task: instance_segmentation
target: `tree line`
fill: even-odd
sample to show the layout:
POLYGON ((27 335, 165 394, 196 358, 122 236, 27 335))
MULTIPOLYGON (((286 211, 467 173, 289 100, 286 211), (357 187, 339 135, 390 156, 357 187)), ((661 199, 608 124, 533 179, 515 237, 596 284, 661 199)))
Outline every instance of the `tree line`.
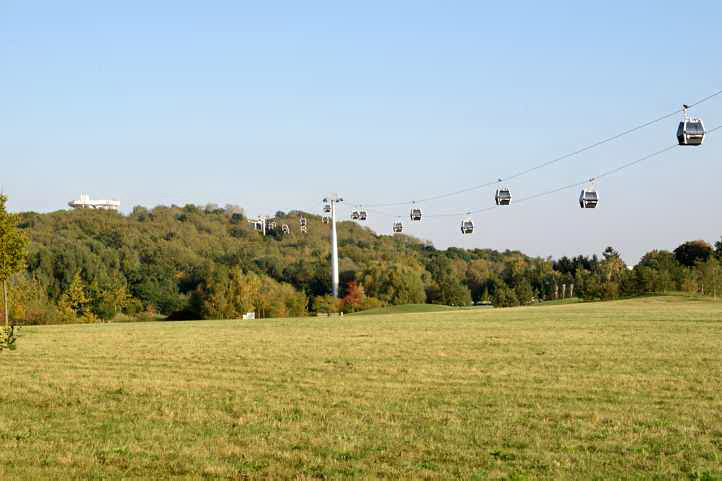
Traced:
POLYGON ((10 295, 9 316, 15 322, 29 324, 145 319, 213 319, 238 318, 253 310, 257 317, 301 316, 319 312, 350 312, 394 304, 429 303, 459 306, 487 303, 501 308, 572 296, 591 301, 670 291, 683 291, 715 296, 721 289, 722 242, 711 245, 703 241, 686 242, 672 251, 649 251, 632 270, 625 265, 617 251, 610 246, 600 255, 556 259, 531 257, 517 251, 449 248, 443 251, 407 235, 380 235, 351 221, 338 223, 341 282, 341 300, 331 296, 329 230, 317 216, 297 211, 275 213, 276 228, 264 236, 255 230, 238 206, 179 206, 137 207, 128 215, 107 211, 81 210, 41 214, 29 212, 12 216, 12 221, 28 243, 22 270, 6 276, 10 295), (304 234, 297 228, 301 215, 308 220, 308 233, 304 234), (291 225, 291 234, 281 233, 281 224, 291 225))

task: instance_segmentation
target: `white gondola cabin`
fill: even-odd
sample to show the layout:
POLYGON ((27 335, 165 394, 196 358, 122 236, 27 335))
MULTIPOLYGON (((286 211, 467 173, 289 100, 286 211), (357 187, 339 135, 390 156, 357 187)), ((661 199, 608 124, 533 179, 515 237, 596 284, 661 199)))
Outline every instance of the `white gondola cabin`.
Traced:
POLYGON ((287 224, 283 224, 282 227, 282 233, 285 234, 290 234, 290 229, 288 225, 287 224))
POLYGON ((325 213, 329 213, 331 212, 331 208, 330 204, 326 203, 328 204, 324 204, 323 211, 325 213))
POLYGON ((393 232, 396 233, 401 233, 403 229, 403 225, 402 225, 401 221, 396 221, 393 225, 393 232))
POLYGON ((305 217, 301 217, 299 220, 299 223, 301 227, 305 227, 307 225, 307 221, 305 217))
POLYGON ((496 205, 510 205, 512 200, 512 196, 509 188, 505 187, 502 187, 496 190, 495 199, 496 205))
POLYGON ((367 219, 367 212, 366 210, 363 210, 359 211, 359 220, 362 221, 366 221, 367 219))
POLYGON ((422 219, 422 212, 421 208, 415 207, 410 210, 410 219, 413 221, 421 221, 422 219))
POLYGON ((358 220, 359 220, 360 216, 359 212, 355 210, 351 213, 351 219, 355 221, 358 220))
POLYGON ((679 145, 697 146, 703 144, 705 133, 704 125, 702 119, 689 117, 687 112, 688 106, 684 104, 683 109, 683 120, 679 123, 677 131, 677 137, 679 145))
POLYGON ((579 203, 581 208, 596 208, 599 201, 599 195, 595 188, 586 188, 582 190, 579 199, 579 203))
POLYGON ((472 219, 468 218, 462 220, 461 225, 461 233, 464 234, 469 234, 473 233, 474 228, 474 224, 472 219))

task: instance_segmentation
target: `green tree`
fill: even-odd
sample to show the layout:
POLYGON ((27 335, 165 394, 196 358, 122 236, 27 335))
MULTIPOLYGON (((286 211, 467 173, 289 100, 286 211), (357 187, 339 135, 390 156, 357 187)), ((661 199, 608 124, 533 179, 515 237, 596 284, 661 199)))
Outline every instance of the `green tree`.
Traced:
POLYGON ((534 297, 534 292, 529 282, 525 280, 523 280, 515 287, 514 292, 518 300, 519 304, 523 305, 530 304, 534 297))
POLYGON ((645 273, 642 277, 648 279, 653 277, 655 281, 653 289, 649 289, 649 285, 645 286, 639 283, 637 292, 632 292, 629 294, 641 294, 649 292, 660 292, 681 289, 681 285, 685 275, 685 268, 677 260, 675 256, 672 252, 661 250, 654 250, 645 254, 635 268, 634 271, 635 276, 639 277, 639 269, 649 269, 655 272, 654 276, 650 276, 649 272, 645 273))
POLYGON ((431 258, 427 264, 427 270, 431 273, 432 281, 426 290, 427 298, 427 302, 434 304, 440 304, 454 306, 464 306, 472 303, 471 293, 468 287, 462 283, 462 279, 459 273, 462 269, 459 263, 464 264, 459 258, 453 261, 444 255, 436 255, 431 258))
POLYGON ((94 322, 96 317, 91 310, 91 300, 88 295, 86 286, 81 277, 80 273, 76 273, 70 285, 59 301, 59 307, 62 315, 65 322, 73 322, 79 319, 85 322, 94 322))
POLYGON ((722 285, 722 267, 716 258, 711 258, 704 262, 699 262, 695 268, 701 289, 703 294, 707 295, 711 295, 716 298, 719 293, 720 293, 722 285))
POLYGON ((10 310, 10 317, 16 321, 20 321, 24 324, 43 324, 57 322, 57 311, 54 305, 49 302, 46 290, 40 281, 36 278, 23 272, 15 274, 9 281, 8 285, 10 296, 13 301, 10 310))
POLYGON ((291 284, 285 283, 279 283, 277 290, 279 299, 281 299, 285 310, 285 316, 292 317, 299 317, 307 315, 308 311, 308 297, 302 292, 294 288, 291 284))
POLYGON ((464 285, 459 278, 454 275, 450 275, 441 279, 440 281, 436 281, 426 290, 427 294, 427 302, 434 304, 439 304, 451 306, 466 306, 472 304, 472 298, 469 288, 464 285))
POLYGON ((625 284, 625 294, 632 295, 636 295, 661 292, 665 291, 665 280, 659 271, 645 265, 637 265, 634 269, 630 281, 625 284))
POLYGON ((367 294, 392 305, 422 303, 427 299, 421 271, 408 265, 397 262, 387 263, 379 262, 366 269, 361 276, 361 282, 367 294))
POLYGON ((267 276, 250 272, 244 273, 238 268, 230 272, 225 269, 213 269, 208 273, 207 277, 192 295, 190 303, 192 307, 187 318, 195 317, 221 319, 235 319, 240 318, 249 311, 255 312, 258 318, 271 317, 304 316, 307 312, 308 300, 305 294, 295 289, 292 285, 285 283, 280 283, 267 276))
POLYGON ((694 267, 699 262, 706 262, 712 254, 712 247, 706 242, 702 240, 695 240, 686 242, 677 247, 674 251, 675 256, 679 263, 688 267, 694 267))
POLYGON ((27 254, 27 246, 28 242, 24 234, 17 229, 17 216, 7 212, 6 207, 7 197, 0 194, 0 281, 2 281, 5 328, 9 330, 9 303, 7 291, 7 280, 15 273, 21 271, 24 267, 27 254))
POLYGON ((482 304, 488 304, 492 301, 491 300, 488 287, 484 287, 484 289, 480 300, 482 304))
POLYGON ((113 273, 112 278, 102 285, 96 278, 91 284, 88 290, 91 306, 93 313, 102 319, 109 320, 122 311, 129 305, 131 298, 127 291, 125 279, 117 273, 113 273))
POLYGON ((502 285, 497 285, 493 297, 493 306, 498 308, 505 307, 513 307, 519 305, 519 301, 514 291, 504 284, 502 285))
POLYGON ((316 313, 326 313, 326 314, 339 312, 342 302, 343 301, 331 295, 325 296, 318 296, 314 298, 314 305, 316 313))
POLYGON ((611 247, 607 247, 603 253, 604 260, 600 262, 600 270, 604 278, 604 281, 620 281, 626 270, 626 265, 622 260, 620 255, 616 250, 611 247))
POLYGON ((598 277, 592 273, 588 273, 580 275, 580 271, 577 271, 578 277, 583 279, 583 289, 578 289, 579 294, 583 299, 588 301, 595 300, 599 300, 604 298, 603 286, 598 277))

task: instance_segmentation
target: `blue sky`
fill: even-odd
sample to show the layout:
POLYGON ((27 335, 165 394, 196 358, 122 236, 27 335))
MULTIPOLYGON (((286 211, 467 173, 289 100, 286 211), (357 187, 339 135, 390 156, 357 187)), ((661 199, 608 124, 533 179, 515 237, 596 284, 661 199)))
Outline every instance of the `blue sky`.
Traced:
MULTIPOLYGON (((136 205, 238 203, 251 215, 299 208, 318 213, 323 195, 334 190, 355 202, 378 203, 421 198, 474 185, 532 166, 650 119, 722 89, 722 2, 698 1, 688 13, 680 2, 493 2, 265 2, 205 1, 52 2, 0 0, 0 180, 14 210, 57 211, 81 193, 120 199, 126 211, 136 205)), ((684 240, 702 238, 714 242, 722 233, 718 204, 722 130, 697 149, 680 148, 600 182, 601 203, 595 212, 578 209, 576 189, 475 217, 477 232, 462 238, 456 218, 430 219, 407 230, 440 246, 513 248, 535 255, 591 254, 613 244, 631 264, 651 248, 672 248, 684 240)), ((675 118, 512 182, 513 194, 521 197, 579 180, 674 143, 675 118)), ((427 213, 475 210, 491 204, 493 193, 488 188, 423 206, 427 213)), ((709 128, 722 124, 721 95, 695 109, 709 128)), ((370 216, 369 227, 389 233, 395 215, 408 216, 405 207, 370 216)))

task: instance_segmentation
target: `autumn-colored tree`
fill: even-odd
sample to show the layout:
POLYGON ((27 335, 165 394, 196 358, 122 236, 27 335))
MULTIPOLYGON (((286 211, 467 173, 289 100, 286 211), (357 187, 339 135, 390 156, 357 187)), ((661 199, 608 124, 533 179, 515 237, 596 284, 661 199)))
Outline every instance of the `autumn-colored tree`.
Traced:
POLYGON ((225 269, 215 269, 208 273, 203 286, 199 287, 193 294, 191 304, 196 307, 188 314, 203 318, 226 319, 236 319, 240 318, 249 311, 255 312, 257 318, 270 317, 295 317, 307 315, 308 300, 305 294, 296 290, 293 286, 287 283, 279 283, 270 277, 252 272, 243 272, 239 269, 229 271, 225 269))
POLYGON ((39 280, 24 273, 18 273, 9 280, 8 285, 10 297, 13 301, 10 307, 10 317, 16 322, 20 321, 23 324, 42 324, 55 321, 57 319, 55 306, 49 303, 47 293, 42 284, 39 280))
POLYGON ((365 292, 363 286, 352 280, 347 286, 347 293, 343 300, 343 308, 344 312, 354 312, 360 309, 364 302, 365 296, 365 292))

